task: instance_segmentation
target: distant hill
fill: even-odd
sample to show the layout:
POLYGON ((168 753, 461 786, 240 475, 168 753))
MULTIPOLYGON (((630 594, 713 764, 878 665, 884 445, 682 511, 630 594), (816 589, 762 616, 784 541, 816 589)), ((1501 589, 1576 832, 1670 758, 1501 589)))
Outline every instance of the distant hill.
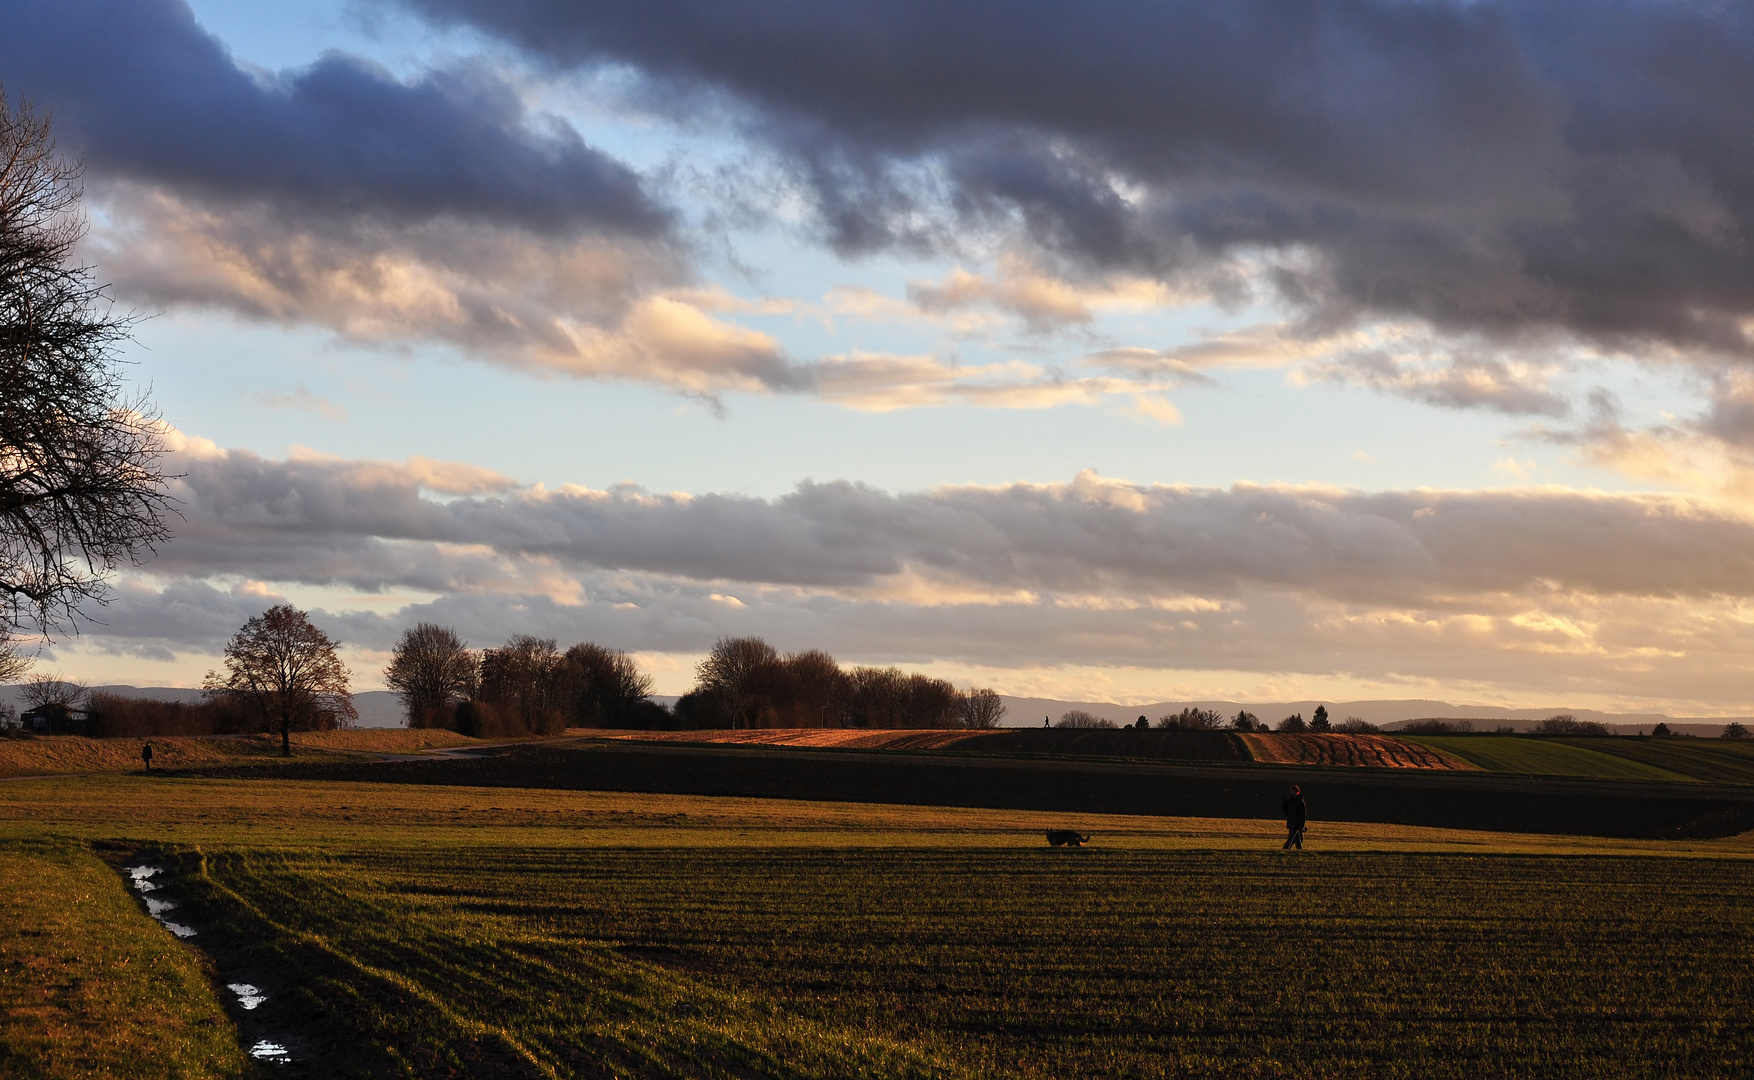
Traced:
POLYGON ((1506 725, 1525 732, 1547 717, 1565 712, 1580 720, 1604 723, 1620 734, 1644 734, 1661 721, 1677 733, 1716 737, 1732 719, 1754 726, 1754 718, 1734 717, 1717 719, 1672 717, 1662 714, 1619 714, 1560 706, 1523 709, 1461 705, 1429 699, 1379 700, 1340 702, 1314 700, 1260 703, 1209 700, 1162 702, 1142 706, 1006 696, 1005 726, 1040 726, 1043 717, 1056 720, 1067 710, 1079 709, 1119 723, 1130 723, 1143 714, 1155 722, 1159 716, 1179 712, 1188 706, 1217 711, 1229 718, 1244 708, 1271 725, 1296 712, 1309 719, 1317 705, 1325 705, 1334 723, 1354 716, 1389 730, 1414 720, 1435 718, 1471 720, 1477 730, 1506 725))

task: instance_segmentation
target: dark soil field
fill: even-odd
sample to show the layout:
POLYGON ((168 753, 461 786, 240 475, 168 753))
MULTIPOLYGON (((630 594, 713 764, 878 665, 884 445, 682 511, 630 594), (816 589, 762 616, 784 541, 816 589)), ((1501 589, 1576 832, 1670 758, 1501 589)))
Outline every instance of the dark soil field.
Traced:
POLYGON ((1124 814, 1275 819, 1290 783, 1304 785, 1313 819, 1613 837, 1723 836, 1754 828, 1754 788, 1695 784, 1615 783, 1419 770, 1185 764, 787 748, 711 746, 583 739, 485 750, 478 757, 423 761, 299 761, 213 769, 209 774, 376 782, 667 793, 1124 814))

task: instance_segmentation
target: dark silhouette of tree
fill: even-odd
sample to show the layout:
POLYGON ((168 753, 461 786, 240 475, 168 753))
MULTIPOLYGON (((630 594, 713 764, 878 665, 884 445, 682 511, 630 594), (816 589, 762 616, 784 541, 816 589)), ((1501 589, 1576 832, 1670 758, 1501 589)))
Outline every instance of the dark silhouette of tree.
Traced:
POLYGON ((387 685, 403 700, 406 725, 412 728, 443 727, 450 724, 455 706, 474 697, 479 685, 480 657, 449 627, 423 622, 403 633, 393 651, 392 660, 384 672, 387 685))
POLYGON ((211 696, 226 698, 270 722, 279 721, 283 756, 290 756, 289 731, 343 727, 358 719, 349 692, 349 671, 336 653, 337 643, 309 622, 307 614, 283 603, 247 621, 227 644, 224 654, 225 673, 209 672, 203 684, 211 696))
POLYGON ((1719 736, 1726 739, 1749 739, 1751 735, 1748 728, 1740 722, 1730 722, 1719 736))
POLYGON ((1353 734, 1376 733, 1380 732, 1380 727, 1355 716, 1348 716, 1343 722, 1335 726, 1334 730, 1339 732, 1353 734))
POLYGON ((1650 733, 1652 737, 1668 737, 1672 736, 1672 732, 1666 722, 1659 722, 1650 733))
POLYGON ((1284 733, 1300 733, 1307 730, 1307 726, 1300 713, 1295 713, 1282 720, 1277 726, 1277 731, 1284 733))
POLYGON ((82 166, 57 155, 48 118, 24 106, 14 111, 0 92, 0 647, 12 655, 0 667, 19 665, 5 640, 27 625, 46 634, 73 618, 86 602, 107 602, 107 577, 120 563, 136 561, 169 535, 164 523, 170 505, 158 459, 165 453, 164 427, 141 396, 125 396, 115 348, 128 337, 130 319, 116 316, 90 268, 76 262, 76 248, 88 227, 80 208, 82 166))
POLYGON ((1216 730, 1224 726, 1224 718, 1215 710, 1202 710, 1189 705, 1176 714, 1170 714, 1160 717, 1157 725, 1160 730, 1216 730))
POLYGON ((1254 714, 1245 710, 1240 710, 1230 722, 1230 726, 1234 730, 1240 732, 1254 732, 1266 730, 1266 725, 1254 714))
POLYGON ((1084 710, 1067 710, 1053 726, 1062 729, 1114 729, 1118 726, 1112 721, 1097 716, 1084 710))
POLYGON ((570 706, 564 684, 562 659, 554 640, 521 634, 512 636, 502 648, 483 650, 480 669, 480 700, 510 715, 523 730, 538 734, 557 734, 566 728, 570 706))
POLYGON ((652 682, 625 652, 606 648, 588 641, 570 647, 561 659, 561 677, 571 701, 571 717, 576 727, 622 727, 650 697, 652 682))
POLYGON ((1324 705, 1318 705, 1312 714, 1309 724, 1310 731, 1328 733, 1331 729, 1328 713, 1324 705))
POLYGON ((972 729, 997 729, 1008 710, 1000 695, 993 688, 971 688, 963 694, 960 706, 961 727, 972 729))
POLYGON ((1559 714, 1540 721, 1533 729, 1534 733, 1545 735, 1608 735, 1613 734, 1606 725, 1600 722, 1580 721, 1572 714, 1559 714))
POLYGON ((768 705, 767 697, 776 680, 780 661, 777 651, 763 639, 753 637, 719 639, 707 656, 697 667, 697 692, 713 700, 734 728, 749 728, 762 726, 764 706, 768 705))

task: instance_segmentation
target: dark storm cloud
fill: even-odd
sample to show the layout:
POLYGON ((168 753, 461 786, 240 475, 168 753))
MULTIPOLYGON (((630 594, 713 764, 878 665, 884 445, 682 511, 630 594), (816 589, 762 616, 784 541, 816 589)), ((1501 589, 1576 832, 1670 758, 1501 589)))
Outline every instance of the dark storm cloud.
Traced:
POLYGON ((967 223, 1021 223, 1039 243, 1089 267, 1183 272, 1203 262, 1263 250, 1290 256, 1273 279, 1282 296, 1335 322, 1364 315, 1414 316, 1442 327, 1505 334, 1556 326, 1616 348, 1663 342, 1747 353, 1741 321, 1754 311, 1754 14, 1741 4, 1558 0, 1422 3, 1405 0, 1094 0, 1077 4, 1016 0, 717 3, 706 0, 383 0, 497 35, 557 68, 620 64, 644 72, 651 100, 674 103, 679 113, 730 100, 752 130, 786 152, 815 196, 831 240, 845 248, 933 242, 932 212, 967 223), (947 191, 919 181, 918 164, 930 161, 947 191))
POLYGON ((651 236, 665 231, 668 215, 647 196, 634 172, 584 142, 568 125, 528 114, 512 85, 477 66, 434 71, 409 84, 358 59, 331 53, 304 70, 273 77, 244 71, 178 0, 6 0, 0 46, 0 77, 10 94, 51 112, 62 147, 87 157, 95 180, 125 179, 169 188, 187 196, 271 203, 325 214, 362 215, 404 221, 446 216, 550 232, 586 229, 651 236))

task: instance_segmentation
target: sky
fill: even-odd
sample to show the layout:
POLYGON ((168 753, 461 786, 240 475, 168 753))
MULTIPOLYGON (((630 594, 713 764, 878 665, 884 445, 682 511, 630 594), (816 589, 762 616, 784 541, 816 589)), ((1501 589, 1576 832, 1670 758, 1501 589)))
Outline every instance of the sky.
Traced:
POLYGON ((0 79, 10 98, 50 112, 61 150, 86 162, 87 262, 136 327, 120 355, 170 427, 174 539, 114 578, 111 602, 42 646, 40 667, 96 683, 196 686, 244 619, 286 600, 342 642, 359 690, 379 687, 390 647, 415 622, 446 623, 479 648, 521 633, 627 649, 673 694, 717 637, 755 633, 785 652, 824 647, 845 664, 892 664, 1018 695, 1121 702, 1405 698, 1713 716, 1754 712, 1754 14, 1721 2, 1304 0, 1034 2, 562 0, 1 0, 0 79))

